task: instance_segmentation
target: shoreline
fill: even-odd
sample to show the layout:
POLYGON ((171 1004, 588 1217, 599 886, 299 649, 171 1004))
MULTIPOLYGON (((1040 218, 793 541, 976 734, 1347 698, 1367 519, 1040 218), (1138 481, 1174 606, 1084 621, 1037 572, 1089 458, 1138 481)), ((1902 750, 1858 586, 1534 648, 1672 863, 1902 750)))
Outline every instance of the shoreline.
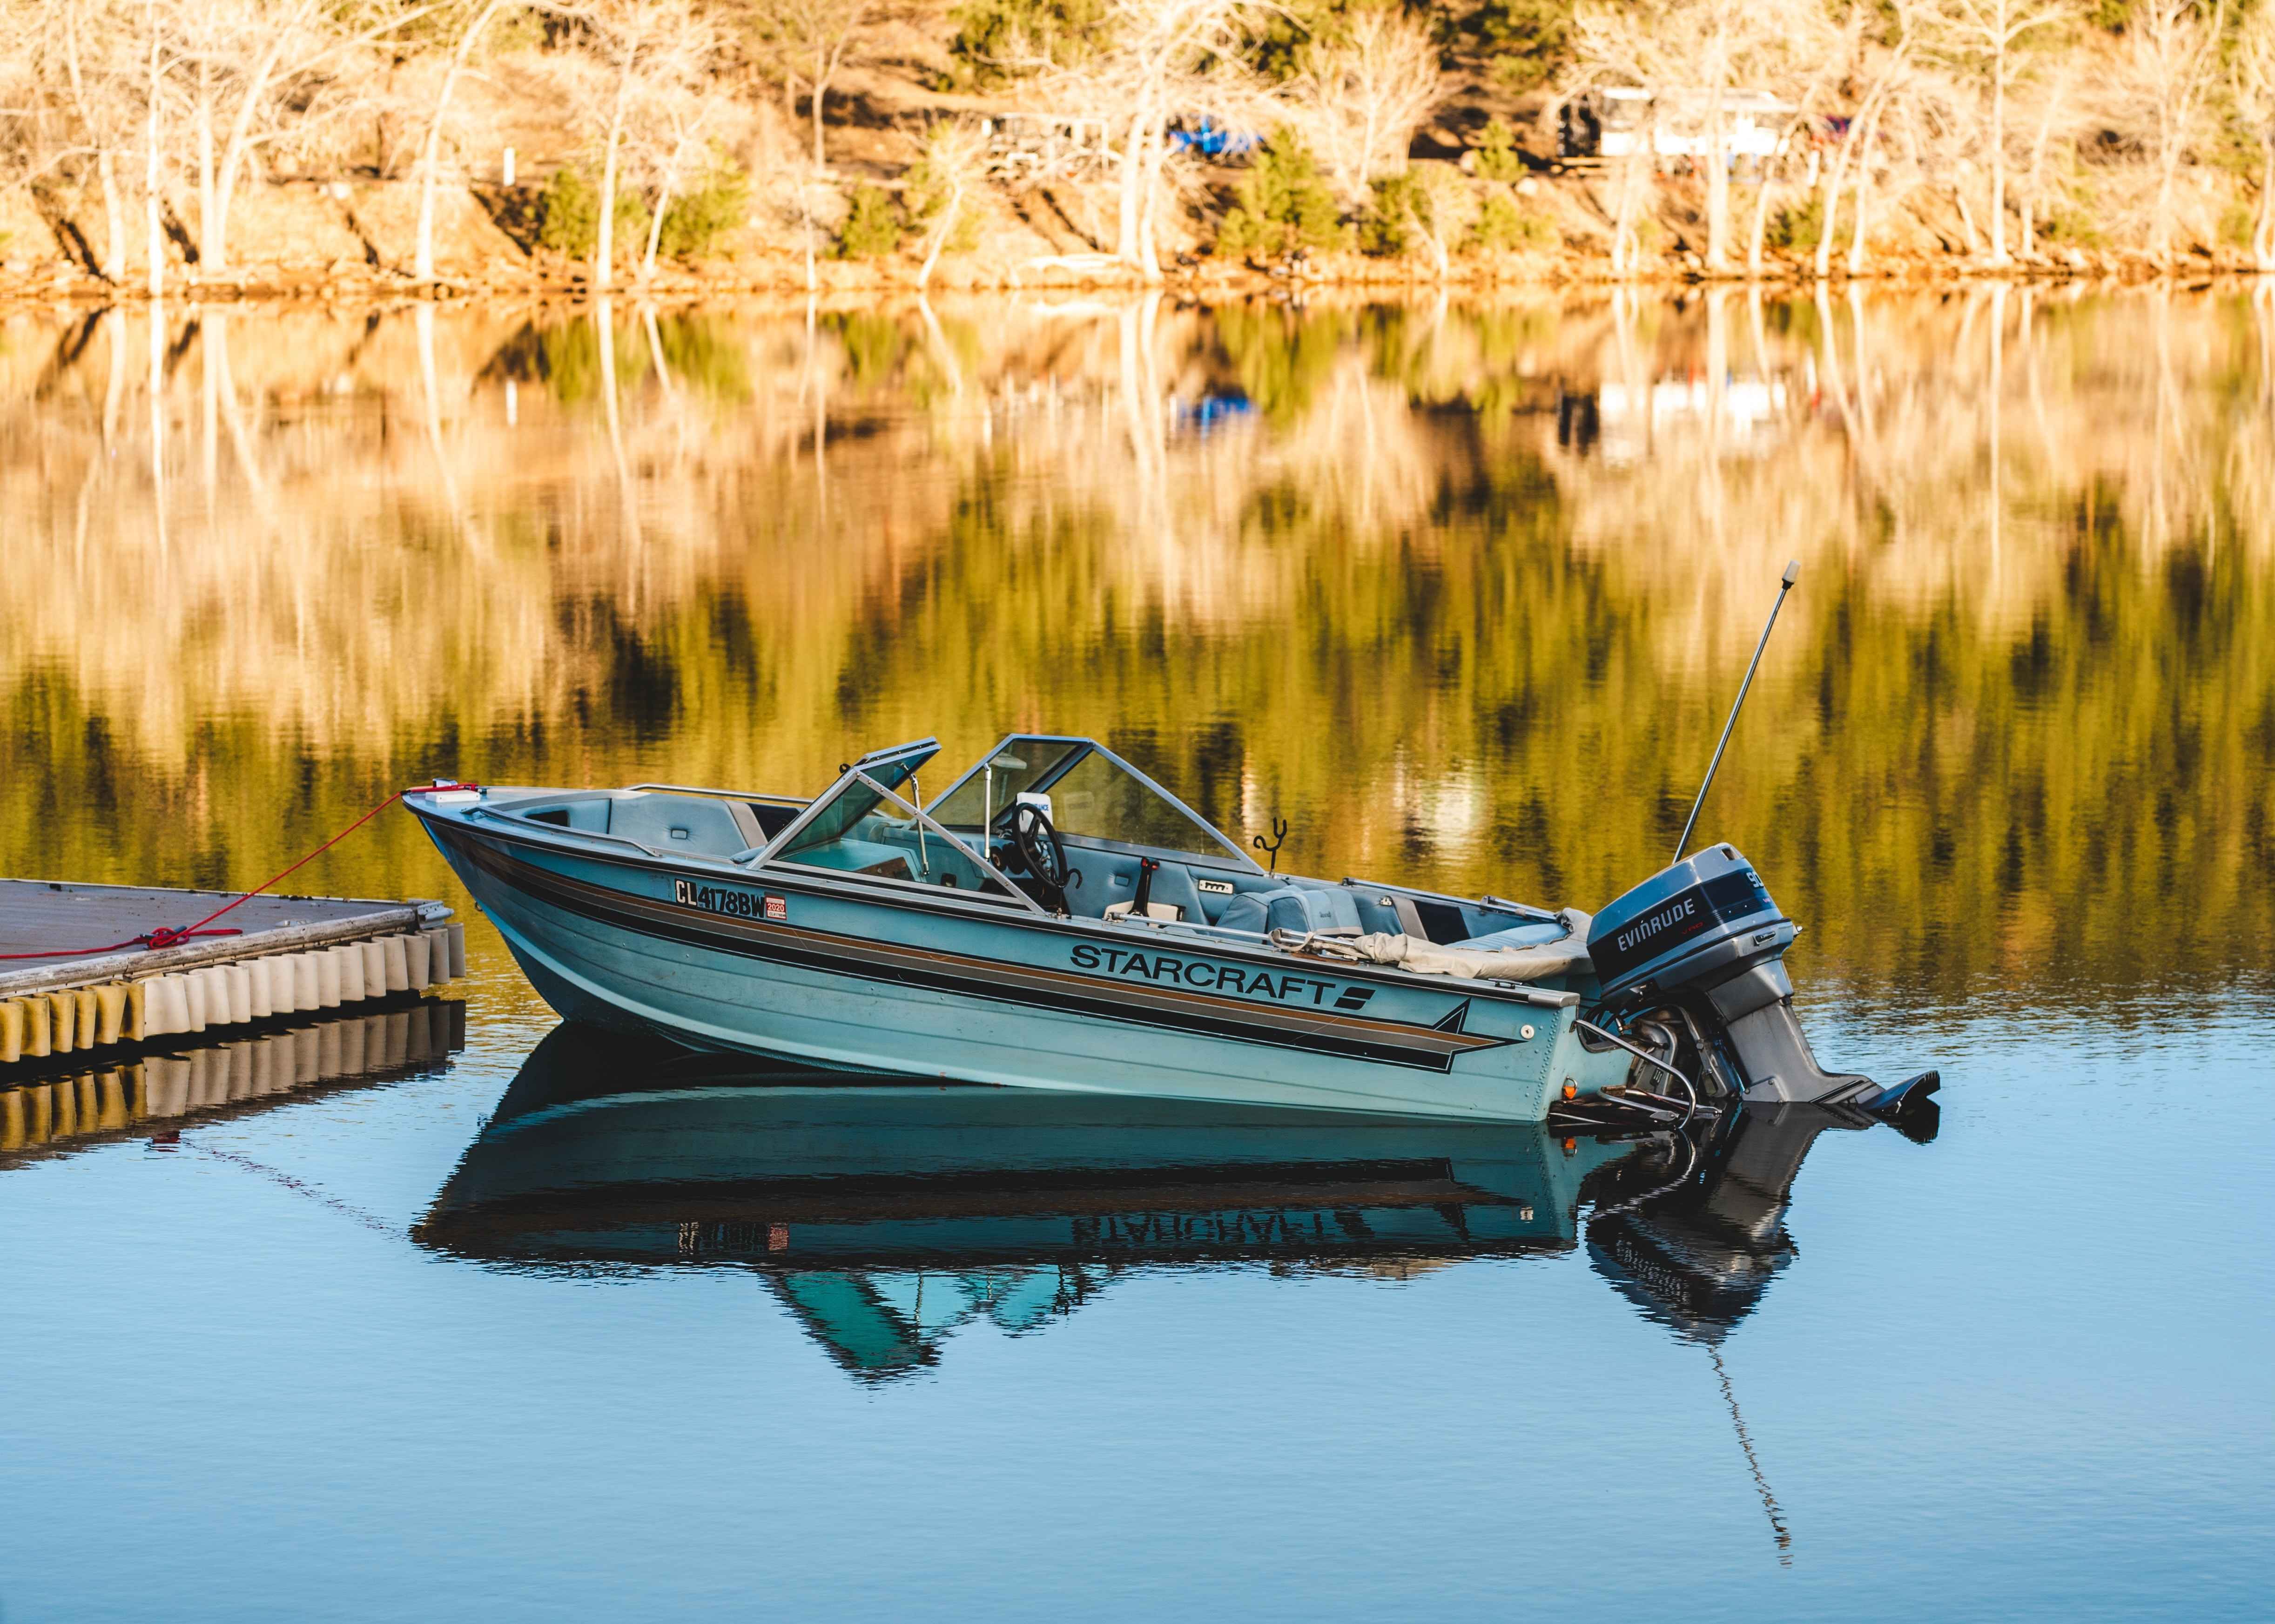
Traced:
POLYGON ((1678 265, 1622 276, 1576 263, 1510 274, 1499 267, 1455 267, 1446 276, 1328 261, 1289 273, 1214 264, 1179 269, 1155 281, 1106 269, 1047 276, 979 268, 920 282, 915 268, 833 263, 809 285, 800 268, 787 275, 683 272, 598 287, 587 274, 416 277, 387 273, 172 277, 155 296, 138 279, 114 283, 86 272, 0 275, 0 307, 73 306, 95 309, 176 301, 194 305, 462 303, 503 300, 586 306, 606 299, 679 306, 749 299, 830 303, 884 294, 914 299, 1062 294, 1172 297, 1182 303, 1304 302, 1375 298, 1606 296, 1634 291, 1675 298, 1719 290, 1800 294, 1833 287, 1928 292, 1990 285, 2105 289, 2163 286, 2196 291, 2221 284, 2275 285, 2275 271, 2242 262, 2204 261, 2165 268, 2117 259, 2078 266, 1900 263, 1853 275, 1837 267, 1820 278, 1805 264, 1767 265, 1758 276, 1739 271, 1713 275, 1678 265))

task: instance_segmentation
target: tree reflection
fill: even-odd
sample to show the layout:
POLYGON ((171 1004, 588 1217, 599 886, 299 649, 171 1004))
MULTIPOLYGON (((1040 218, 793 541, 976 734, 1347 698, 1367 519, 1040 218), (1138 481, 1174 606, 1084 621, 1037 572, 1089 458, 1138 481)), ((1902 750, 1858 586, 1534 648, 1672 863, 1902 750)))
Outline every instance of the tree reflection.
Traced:
MULTIPOLYGON (((1060 726, 1142 741, 1145 760, 1237 835, 1288 816, 1293 865, 1342 873, 1409 865, 1442 886, 1594 906, 1652 866, 1679 825, 1777 570, 1799 555, 1807 572, 1716 796, 1717 834, 1747 847, 1832 971, 1947 993, 2022 976, 2112 985, 2218 972, 2264 933, 2275 723, 2268 553, 2275 530, 2275 313, 2268 293, 1864 292, 1541 298, 1495 307, 1183 308, 1044 300, 714 314, 639 309, 193 310, 199 366, 184 376, 157 321, 17 317, 0 369, 12 579, 40 584, 0 608, 0 691, 17 796, 0 816, 18 871, 93 878, 244 879, 410 777, 817 783, 850 747, 931 731, 967 752, 1009 727, 1060 726), (176 421, 198 464, 196 501, 166 500, 176 421), (136 787, 99 821, 73 814, 123 771, 136 787)), ((336 862, 324 884, 367 891, 433 884, 429 857, 406 827, 336 862)))

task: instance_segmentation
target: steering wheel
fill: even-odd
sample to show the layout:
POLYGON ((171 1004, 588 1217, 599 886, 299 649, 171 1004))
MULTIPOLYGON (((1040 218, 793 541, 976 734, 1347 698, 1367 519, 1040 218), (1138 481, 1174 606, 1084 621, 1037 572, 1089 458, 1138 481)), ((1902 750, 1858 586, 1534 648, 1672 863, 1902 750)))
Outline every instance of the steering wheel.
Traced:
POLYGON ((1039 806, 1023 802, 1016 804, 1011 816, 1011 834, 1027 869, 1037 883, 1038 899, 1055 912, 1068 912, 1064 889, 1071 869, 1062 845, 1049 820, 1039 806))

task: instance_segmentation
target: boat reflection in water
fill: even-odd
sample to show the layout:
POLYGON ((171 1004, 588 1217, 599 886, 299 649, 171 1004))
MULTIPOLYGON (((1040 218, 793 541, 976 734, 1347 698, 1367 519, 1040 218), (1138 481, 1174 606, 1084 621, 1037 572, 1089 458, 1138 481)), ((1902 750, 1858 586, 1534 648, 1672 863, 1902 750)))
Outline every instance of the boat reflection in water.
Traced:
MULTIPOLYGON (((1672 1143, 1677 1159, 1664 1181, 1599 1200, 1585 1227, 1591 1266, 1650 1318, 1706 1349, 1781 1563, 1791 1565, 1792 1534, 1747 1425, 1721 1347, 1732 1331, 1759 1303, 1772 1280, 1798 1253, 1783 1223, 1795 1182, 1809 1150, 1825 1131, 1870 1129, 1880 1120, 1848 1107, 1787 1104, 1747 1107, 1672 1143)), ((1939 1111, 1931 1098, 1911 1100, 1892 1125, 1916 1143, 1931 1142, 1939 1129, 1939 1111)))
MULTIPOLYGON (((1851 1107, 1790 1104, 1748 1107, 1681 1141, 1682 1154, 1664 1184, 1599 1204, 1587 1222, 1587 1247, 1593 1267, 1642 1311, 1687 1340, 1717 1347, 1757 1304, 1771 1281, 1798 1253, 1783 1221, 1803 1159, 1822 1133, 1871 1129, 1879 1120, 1851 1107)), ((1914 1101, 1895 1126, 1915 1142, 1931 1142, 1938 1129, 1938 1112, 1931 1099, 1914 1101)))
POLYGON ((839 1363, 858 1377, 888 1377, 929 1365, 951 1332, 983 1318, 1010 1333, 1028 1332, 1073 1309, 1126 1269, 1266 1263, 1274 1267, 1393 1273, 1436 1262, 1574 1250, 1580 1205, 1659 1183, 1689 1158, 1676 1138, 1573 1138, 1530 1124, 1401 1118, 754 1069, 748 1059, 696 1054, 570 1023, 540 1042, 415 1233, 423 1244, 467 1258, 533 1268, 681 1264, 742 1266, 757 1273, 839 1363))

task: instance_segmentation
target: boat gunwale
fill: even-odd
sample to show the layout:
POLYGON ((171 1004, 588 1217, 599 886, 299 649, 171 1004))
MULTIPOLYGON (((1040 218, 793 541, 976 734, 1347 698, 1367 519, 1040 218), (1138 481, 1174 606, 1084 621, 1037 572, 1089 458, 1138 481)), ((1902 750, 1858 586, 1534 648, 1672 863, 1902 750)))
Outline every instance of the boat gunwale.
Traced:
POLYGON ((1106 941, 1113 947, 1145 940, 1166 950, 1220 954, 1259 965, 1305 964, 1347 979, 1433 992, 1552 1011, 1577 1008, 1583 1001, 1577 993, 1527 983, 1427 976, 1396 966, 1338 959, 1309 960, 1263 942, 1226 938, 1173 939, 1160 925, 1128 918, 1110 920, 1030 912, 1004 899, 798 865, 797 875, 784 877, 782 865, 754 869, 703 854, 663 853, 627 839, 585 831, 562 831, 576 838, 563 839, 550 824, 494 830, 474 825, 470 814, 486 808, 429 807, 405 802, 416 817, 443 821, 475 838, 503 844, 517 841, 568 857, 668 874, 679 865, 699 860, 725 865, 757 889, 782 879, 782 888, 916 912, 961 917, 1106 941), (642 853, 645 860, 579 845, 578 840, 617 840, 642 853))

